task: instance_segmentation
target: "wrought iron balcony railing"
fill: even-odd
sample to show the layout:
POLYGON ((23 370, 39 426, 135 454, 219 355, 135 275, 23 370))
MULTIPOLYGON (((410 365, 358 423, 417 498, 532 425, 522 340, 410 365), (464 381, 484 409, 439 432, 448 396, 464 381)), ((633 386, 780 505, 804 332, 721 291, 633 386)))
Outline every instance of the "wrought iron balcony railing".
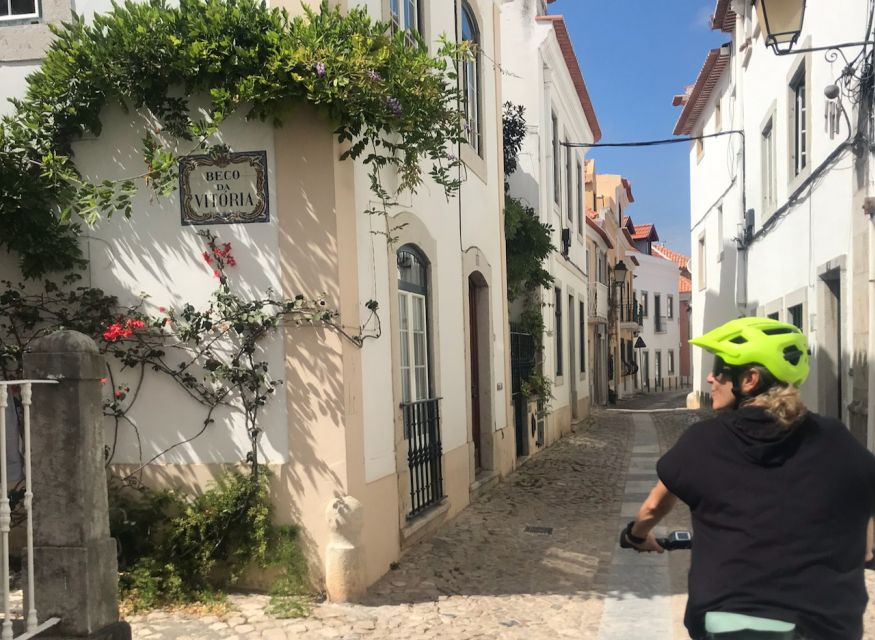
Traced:
POLYGON ((408 463, 410 479, 410 487, 411 509, 407 519, 412 519, 443 500, 442 473, 442 450, 439 405, 440 397, 401 404, 403 416, 404 434, 408 442, 408 463))

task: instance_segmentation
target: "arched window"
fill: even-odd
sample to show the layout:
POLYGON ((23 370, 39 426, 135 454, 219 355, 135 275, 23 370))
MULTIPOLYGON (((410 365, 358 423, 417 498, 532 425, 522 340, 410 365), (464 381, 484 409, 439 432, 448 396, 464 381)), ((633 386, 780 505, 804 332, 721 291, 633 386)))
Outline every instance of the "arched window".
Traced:
POLYGON ((402 402, 407 403, 430 399, 431 389, 429 354, 429 326, 428 309, 429 305, 428 264, 422 253, 414 245, 405 245, 398 250, 397 254, 401 377, 402 387, 402 402))
POLYGON ((472 147, 479 153, 481 152, 482 123, 480 110, 481 98, 480 64, 479 64, 481 41, 480 31, 473 13, 468 3, 463 1, 461 16, 461 32, 463 41, 471 43, 472 47, 472 55, 465 61, 462 71, 463 95, 468 140, 472 147))

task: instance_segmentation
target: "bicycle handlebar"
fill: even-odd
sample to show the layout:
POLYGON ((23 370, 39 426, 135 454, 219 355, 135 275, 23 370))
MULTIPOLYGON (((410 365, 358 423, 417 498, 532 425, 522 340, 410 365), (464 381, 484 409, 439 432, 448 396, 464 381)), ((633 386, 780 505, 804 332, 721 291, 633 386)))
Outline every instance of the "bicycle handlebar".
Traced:
MULTIPOLYGON (((662 548, 668 551, 679 550, 688 550, 692 548, 692 534, 688 531, 682 530, 678 530, 670 533, 667 537, 657 538, 656 541, 662 548)), ((623 530, 620 534, 620 547, 626 549, 636 549, 633 545, 627 541, 623 530)))

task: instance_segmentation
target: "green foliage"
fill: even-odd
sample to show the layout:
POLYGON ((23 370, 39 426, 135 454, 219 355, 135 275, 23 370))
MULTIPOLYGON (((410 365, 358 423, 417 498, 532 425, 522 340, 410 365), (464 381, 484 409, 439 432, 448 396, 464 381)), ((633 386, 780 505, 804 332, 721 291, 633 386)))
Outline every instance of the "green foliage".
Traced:
MULTIPOLYGON (((542 354, 545 325, 542 309, 541 290, 552 286, 554 278, 544 267, 544 262, 555 249, 552 244, 553 226, 541 222, 533 208, 524 204, 521 200, 505 195, 505 228, 508 301, 521 300, 523 308, 518 321, 520 327, 533 336, 538 353, 542 354)), ((518 169, 518 156, 527 131, 523 107, 508 102, 504 104, 503 119, 503 143, 505 174, 510 175, 518 169)), ((544 411, 549 413, 552 396, 552 381, 543 374, 543 364, 539 362, 527 380, 523 381, 522 394, 540 399, 544 411)), ((509 185, 505 182, 505 191, 509 191, 509 185)))
POLYGON ((551 409, 550 403, 553 398, 552 391, 553 383, 551 379, 547 377, 539 370, 535 370, 521 383, 521 393, 526 397, 538 399, 542 404, 542 411, 549 413, 551 409))
POLYGON ((507 196, 505 200, 505 228, 507 263, 508 296, 511 301, 522 295, 534 292, 543 287, 550 287, 553 281, 552 275, 544 268, 543 263, 554 249, 551 241, 552 229, 551 225, 540 222, 534 210, 517 199, 507 196))
POLYGON ((134 611, 181 603, 210 601, 221 597, 220 590, 235 583, 245 569, 255 566, 277 569, 280 576, 274 588, 278 598, 290 598, 303 605, 308 594, 306 566, 298 546, 295 528, 272 526, 266 474, 257 478, 228 471, 216 481, 216 485, 197 497, 188 497, 168 490, 156 491, 114 479, 110 481, 110 530, 119 543, 120 590, 130 609, 134 611))
POLYGON ((29 77, 26 98, 16 103, 16 112, 0 124, 0 245, 20 255, 22 271, 29 277, 82 265, 77 243, 81 220, 90 225, 117 212, 130 216, 132 199, 140 182, 163 194, 173 190, 177 163, 174 140, 191 141, 191 151, 207 149, 224 119, 241 108, 247 117, 279 124, 299 104, 311 104, 329 119, 340 142, 349 144, 342 157, 361 158, 369 168, 380 202, 389 207, 394 196, 380 185, 380 169, 393 168, 400 177, 398 191, 415 189, 423 182, 421 159, 430 161, 429 175, 451 193, 459 186, 454 174, 459 162, 445 148, 464 139, 455 64, 468 53, 466 46, 445 41, 434 58, 419 38, 411 43, 404 33, 391 34, 388 24, 372 21, 364 8, 353 8, 345 15, 324 0, 320 8, 291 19, 283 9, 271 8, 259 0, 181 0, 177 7, 161 0, 114 5, 112 12, 96 15, 90 26, 81 17, 54 29, 56 36, 39 70, 29 77), (93 185, 81 177, 72 158, 72 143, 86 135, 100 135, 103 108, 116 104, 152 117, 158 123, 142 142, 143 174, 93 185), (193 115, 188 96, 209 96, 206 114, 193 115))
POLYGON ((515 105, 510 102, 505 102, 503 112, 503 144, 504 166, 505 175, 509 176, 517 170, 518 164, 518 156, 527 131, 527 125, 524 117, 525 109, 522 105, 515 105))
POLYGON ((312 600, 312 594, 308 586, 309 582, 306 562, 298 542, 298 530, 293 527, 277 527, 272 537, 273 543, 270 547, 270 566, 277 567, 281 570, 270 591, 271 599, 266 610, 268 614, 278 618, 287 618, 304 617, 309 614, 312 600))

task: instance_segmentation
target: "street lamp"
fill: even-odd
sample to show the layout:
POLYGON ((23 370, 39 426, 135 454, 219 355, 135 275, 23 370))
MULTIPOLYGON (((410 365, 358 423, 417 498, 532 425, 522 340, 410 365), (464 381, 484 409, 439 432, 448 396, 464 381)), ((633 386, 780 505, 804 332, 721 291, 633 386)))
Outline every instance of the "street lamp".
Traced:
POLYGON ((765 37, 765 44, 771 47, 776 55, 783 55, 821 51, 837 51, 849 47, 858 47, 871 44, 870 40, 799 49, 793 48, 799 39, 802 31, 806 6, 806 0, 755 0, 758 20, 761 30, 765 37))
POLYGON ((621 259, 616 264, 614 268, 614 278, 615 284, 619 285, 625 282, 626 274, 628 273, 628 269, 625 264, 621 259))
POLYGON ((780 55, 789 53, 793 46, 798 40, 802 30, 805 10, 806 0, 757 0, 757 15, 761 30, 765 35, 766 45, 772 47, 775 52, 780 55))

